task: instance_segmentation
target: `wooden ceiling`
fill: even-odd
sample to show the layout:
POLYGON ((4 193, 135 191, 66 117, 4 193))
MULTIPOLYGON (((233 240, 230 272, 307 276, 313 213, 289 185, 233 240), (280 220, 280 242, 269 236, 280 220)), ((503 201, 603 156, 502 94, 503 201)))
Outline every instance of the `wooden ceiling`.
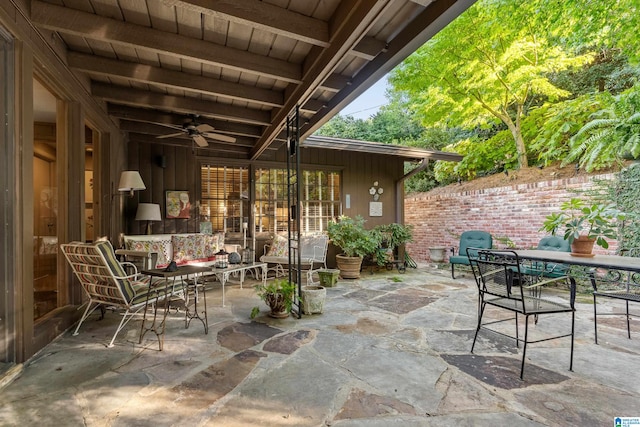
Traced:
POLYGON ((191 146, 192 140, 186 132, 177 137, 157 138, 181 132, 175 129, 194 119, 215 129, 213 133, 234 137, 235 143, 207 137, 208 147, 201 149, 239 158, 258 159, 282 144, 286 118, 299 104, 301 116, 301 137, 306 138, 472 4, 473 0, 83 0, 31 1, 31 19, 41 32, 62 41, 62 57, 87 85, 130 139, 153 143, 191 146))

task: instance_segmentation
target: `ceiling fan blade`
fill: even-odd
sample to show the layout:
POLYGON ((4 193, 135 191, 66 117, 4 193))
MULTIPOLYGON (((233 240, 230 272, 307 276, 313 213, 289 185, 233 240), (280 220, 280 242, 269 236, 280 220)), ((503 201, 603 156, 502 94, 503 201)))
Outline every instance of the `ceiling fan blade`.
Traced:
POLYGON ((207 147, 208 145, 208 143, 205 138, 201 135, 193 135, 193 139, 198 146, 203 147, 207 147))
POLYGON ((195 129, 199 132, 202 133, 214 131, 214 128, 208 124, 198 124, 195 129))
POLYGON ((183 125, 177 125, 165 123, 160 123, 158 122, 154 124, 156 124, 160 126, 166 127, 177 130, 183 130, 183 125))
POLYGON ((184 135, 184 132, 182 132, 178 133, 171 134, 165 135, 161 135, 155 137, 159 139, 160 139, 176 137, 184 135))
POLYGON ((208 132, 201 135, 203 135, 208 138, 209 138, 225 142, 233 143, 236 142, 236 138, 229 136, 217 133, 214 133, 208 132))

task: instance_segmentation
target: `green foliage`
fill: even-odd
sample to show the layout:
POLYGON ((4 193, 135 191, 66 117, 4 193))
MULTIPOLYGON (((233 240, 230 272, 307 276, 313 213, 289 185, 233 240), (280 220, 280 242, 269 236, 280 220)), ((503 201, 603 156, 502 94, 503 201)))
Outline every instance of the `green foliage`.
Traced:
POLYGON ((514 143, 508 131, 501 131, 488 140, 468 139, 460 141, 453 145, 445 148, 445 151, 452 151, 464 155, 463 160, 457 163, 445 162, 437 162, 434 168, 435 177, 439 182, 446 183, 454 182, 459 179, 464 181, 473 179, 480 176, 516 169, 518 164, 514 143))
POLYGON ((570 92, 575 96, 579 96, 596 92, 608 92, 615 95, 633 86, 640 76, 640 68, 636 65, 629 64, 628 57, 618 48, 604 47, 597 50, 592 61, 577 69, 571 69, 553 73, 549 77, 553 84, 570 92))
POLYGON ((396 223, 389 224, 379 225, 374 227, 373 231, 378 234, 381 242, 374 255, 374 258, 378 265, 384 265, 388 260, 388 255, 389 253, 393 254, 394 249, 406 243, 413 241, 413 225, 404 225, 396 223))
POLYGON ((533 0, 525 2, 519 2, 523 12, 530 14, 534 26, 545 29, 547 36, 552 43, 575 49, 609 46, 621 48, 624 53, 636 62, 640 51, 640 40, 637 36, 637 30, 640 26, 640 6, 637 0, 597 1, 571 0, 565 0, 561 2, 553 2, 545 0, 533 0))
POLYGON ((260 311, 259 307, 255 306, 254 306, 251 311, 250 316, 251 319, 255 319, 259 313, 260 311))
POLYGON ((407 109, 401 103, 394 102, 382 107, 378 113, 366 120, 353 118, 352 116, 335 116, 315 133, 319 135, 386 143, 406 143, 420 138, 425 129, 412 117, 407 109))
POLYGON ((566 159, 570 150, 569 140, 583 126, 587 123, 591 114, 610 102, 611 96, 607 93, 593 93, 560 103, 554 104, 548 103, 532 111, 528 117, 523 121, 523 133, 530 135, 530 147, 531 153, 536 155, 539 164, 548 165, 566 159))
POLYGON ((530 26, 530 17, 521 13, 515 2, 484 0, 475 4, 407 59, 391 73, 390 81, 393 90, 404 92, 411 98, 413 110, 425 125, 436 125, 485 126, 500 121, 506 124, 515 142, 519 167, 527 167, 526 149, 519 127, 520 120, 526 115, 527 103, 535 96, 542 96, 552 101, 569 96, 568 92, 553 85, 547 77, 550 73, 584 64, 592 57, 588 54, 573 56, 559 47, 548 44, 543 36, 542 29, 530 26))
POLYGON ((622 223, 619 229, 619 248, 640 248, 640 178, 640 164, 636 163, 622 170, 616 177, 615 185, 606 187, 610 193, 610 198, 616 202, 619 209, 627 213, 627 218, 622 223))
POLYGON ((493 239, 497 241, 504 248, 511 249, 515 249, 516 247, 516 243, 507 236, 494 236, 493 239))
POLYGON ((363 217, 359 216, 352 218, 345 216, 341 216, 337 222, 331 221, 327 226, 327 230, 328 236, 332 243, 343 251, 344 255, 351 257, 355 256, 364 257, 375 253, 379 247, 381 242, 381 235, 377 231, 365 229, 364 225, 365 221, 363 217))
POLYGON ((613 103, 592 114, 592 119, 581 128, 570 140, 570 150, 563 164, 567 164, 578 161, 580 166, 590 171, 610 166, 616 161, 621 160, 626 157, 635 158, 640 157, 640 87, 635 87, 614 97, 613 103))
MULTIPOLYGON (((255 286, 256 294, 270 307, 273 312, 280 312, 284 310, 290 312, 293 302, 295 294, 295 284, 290 282, 285 278, 281 278, 266 282, 266 284, 259 284, 255 286)), ((250 313, 253 319, 257 314, 255 306, 250 313)))
POLYGON ((606 249, 609 245, 605 238, 616 239, 618 222, 623 221, 626 217, 625 213, 621 212, 612 204, 603 204, 599 203, 587 204, 581 199, 577 198, 573 198, 568 201, 561 204, 559 212, 556 212, 546 217, 540 230, 548 232, 554 235, 561 229, 564 228, 564 239, 571 242, 581 235, 596 239, 596 244, 606 249))
POLYGON ((317 135, 339 137, 348 139, 365 140, 370 140, 365 121, 351 117, 353 116, 346 116, 336 115, 316 132, 317 135))

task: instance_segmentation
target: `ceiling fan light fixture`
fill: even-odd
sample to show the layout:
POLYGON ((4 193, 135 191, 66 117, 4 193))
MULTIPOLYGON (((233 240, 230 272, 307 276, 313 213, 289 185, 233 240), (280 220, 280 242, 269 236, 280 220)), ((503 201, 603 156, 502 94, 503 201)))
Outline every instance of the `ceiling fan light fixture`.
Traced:
POLYGON ((192 141, 200 147, 206 147, 209 145, 206 138, 208 138, 224 142, 232 143, 236 142, 236 138, 231 136, 212 132, 216 129, 207 123, 201 124, 196 121, 198 115, 193 115, 190 121, 184 123, 180 126, 174 125, 166 125, 182 132, 165 135, 160 135, 156 137, 160 139, 183 136, 185 133, 192 138, 192 141))

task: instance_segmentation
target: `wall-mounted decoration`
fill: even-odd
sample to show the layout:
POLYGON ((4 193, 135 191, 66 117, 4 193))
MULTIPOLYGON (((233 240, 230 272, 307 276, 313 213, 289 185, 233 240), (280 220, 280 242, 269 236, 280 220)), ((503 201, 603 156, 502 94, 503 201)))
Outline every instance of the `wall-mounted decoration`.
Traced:
POLYGON ((379 187, 378 186, 378 181, 375 181, 373 185, 369 190, 369 194, 373 196, 373 200, 377 202, 379 199, 380 195, 384 192, 383 188, 379 187))
POLYGON ((378 181, 374 181, 373 186, 369 189, 369 193, 373 199, 369 204, 369 216, 374 217, 379 217, 383 216, 383 204, 379 201, 380 195, 382 195, 384 191, 383 188, 378 186, 378 181))
POLYGON ((382 202, 370 202, 369 205, 369 216, 374 217, 379 217, 383 216, 383 206, 382 202))
POLYGON ((170 219, 181 218, 190 219, 190 211, 191 205, 188 191, 174 190, 166 191, 166 218, 170 219))

